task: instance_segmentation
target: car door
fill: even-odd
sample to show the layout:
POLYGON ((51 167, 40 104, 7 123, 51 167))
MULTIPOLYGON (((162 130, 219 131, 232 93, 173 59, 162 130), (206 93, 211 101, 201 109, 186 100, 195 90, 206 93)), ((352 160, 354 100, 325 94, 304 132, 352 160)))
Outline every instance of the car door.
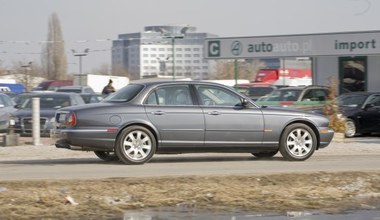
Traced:
POLYGON ((360 126, 361 130, 371 132, 379 132, 380 130, 380 94, 373 94, 375 95, 370 95, 365 102, 359 117, 358 115, 358 117, 360 124, 360 126))
POLYGON ((149 94, 145 104, 146 113, 149 119, 152 123, 159 131, 161 138, 161 145, 166 147, 170 146, 174 147, 193 146, 203 146, 204 142, 204 120, 203 113, 199 106, 200 105, 193 105, 194 101, 190 91, 190 87, 187 85, 172 85, 168 86, 162 86, 155 89, 149 94))
POLYGON ((224 146, 252 146, 262 143, 264 126, 262 111, 254 105, 250 103, 245 108, 241 105, 243 97, 225 88, 214 85, 205 85, 201 84, 195 86, 200 103, 205 119, 205 145, 217 147, 224 146))

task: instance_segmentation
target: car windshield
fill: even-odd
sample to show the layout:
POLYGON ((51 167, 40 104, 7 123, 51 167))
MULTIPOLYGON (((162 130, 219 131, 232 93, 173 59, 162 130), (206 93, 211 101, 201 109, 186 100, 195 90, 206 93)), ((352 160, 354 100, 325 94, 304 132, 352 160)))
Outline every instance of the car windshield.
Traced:
POLYGON ((363 105, 367 97, 366 95, 343 95, 339 97, 338 96, 337 100, 339 104, 339 106, 350 107, 355 107, 363 105))
POLYGON ((83 91, 80 89, 58 89, 57 92, 69 92, 76 93, 80 93, 83 91))
POLYGON ((134 98, 144 87, 143 85, 135 84, 129 84, 121 89, 103 99, 102 102, 128 102, 134 98))
POLYGON ((300 96, 302 90, 298 89, 286 89, 282 90, 276 90, 271 93, 267 96, 266 101, 297 101, 299 96, 300 96))

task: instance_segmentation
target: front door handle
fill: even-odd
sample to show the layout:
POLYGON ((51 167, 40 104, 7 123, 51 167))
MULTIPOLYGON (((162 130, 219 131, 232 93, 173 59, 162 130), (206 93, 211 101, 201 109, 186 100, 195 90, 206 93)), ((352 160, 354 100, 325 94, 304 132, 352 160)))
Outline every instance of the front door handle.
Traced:
POLYGON ((154 111, 150 113, 153 115, 163 115, 166 113, 162 111, 154 111))
POLYGON ((217 111, 212 111, 207 113, 210 115, 219 115, 221 114, 217 111))

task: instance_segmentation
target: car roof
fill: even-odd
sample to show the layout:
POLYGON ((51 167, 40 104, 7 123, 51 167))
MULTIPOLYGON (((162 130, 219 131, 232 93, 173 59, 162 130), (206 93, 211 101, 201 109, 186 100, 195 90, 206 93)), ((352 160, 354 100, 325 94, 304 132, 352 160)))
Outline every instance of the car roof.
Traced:
POLYGON ((76 86, 72 85, 74 86, 62 86, 57 89, 57 90, 62 89, 78 89, 87 88, 91 88, 88 86, 76 86))
POLYGON ((341 94, 340 96, 355 95, 369 95, 376 94, 380 94, 380 91, 378 92, 360 91, 356 92, 350 92, 341 94))

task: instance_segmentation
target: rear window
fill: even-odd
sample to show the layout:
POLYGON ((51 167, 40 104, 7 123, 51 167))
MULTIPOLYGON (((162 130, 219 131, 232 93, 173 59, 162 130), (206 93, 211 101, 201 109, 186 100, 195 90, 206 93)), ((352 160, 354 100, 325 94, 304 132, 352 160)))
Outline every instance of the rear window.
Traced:
POLYGON ((135 84, 129 84, 121 89, 103 99, 102 102, 128 102, 134 98, 144 87, 143 85, 135 84))

